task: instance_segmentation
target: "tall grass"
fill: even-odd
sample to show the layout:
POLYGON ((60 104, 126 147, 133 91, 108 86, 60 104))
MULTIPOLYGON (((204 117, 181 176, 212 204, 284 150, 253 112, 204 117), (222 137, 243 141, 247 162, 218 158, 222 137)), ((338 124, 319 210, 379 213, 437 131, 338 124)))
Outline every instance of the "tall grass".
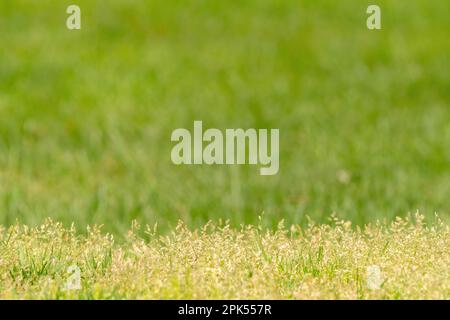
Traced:
POLYGON ((276 230, 248 225, 235 229, 226 223, 206 224, 202 228, 193 230, 180 223, 173 232, 164 236, 157 235, 154 227, 144 227, 145 236, 139 236, 137 223, 128 233, 125 242, 115 243, 113 236, 103 233, 97 228, 89 228, 87 235, 79 235, 74 228, 66 229, 60 224, 49 221, 33 229, 22 224, 0 229, 0 298, 115 299, 129 298, 148 299, 230 299, 234 298, 261 299, 450 299, 450 228, 438 220, 426 226, 421 215, 413 218, 397 219, 390 224, 377 223, 355 228, 349 222, 332 218, 329 224, 317 224, 310 222, 306 229, 296 225, 285 227, 282 221, 276 230), (69 266, 79 267, 81 277, 81 290, 66 290, 69 266), (378 281, 375 287, 369 283, 371 267, 379 270, 378 281))

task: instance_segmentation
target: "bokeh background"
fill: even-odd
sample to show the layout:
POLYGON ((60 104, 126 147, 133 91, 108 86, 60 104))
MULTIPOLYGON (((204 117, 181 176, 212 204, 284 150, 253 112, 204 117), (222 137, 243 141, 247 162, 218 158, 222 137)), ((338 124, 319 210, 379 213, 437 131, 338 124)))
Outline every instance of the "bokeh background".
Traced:
POLYGON ((158 223, 162 231, 174 226, 179 218, 194 227, 211 220, 230 220, 233 225, 258 222, 258 215, 267 225, 276 225, 282 218, 288 223, 307 223, 307 217, 325 223, 332 212, 359 225, 380 219, 389 220, 418 210, 430 218, 436 213, 448 221, 450 210, 450 98, 449 60, 450 2, 439 0, 390 1, 260 0, 223 1, 201 0, 196 1, 88 0, 80 1, 17 0, 0 2, 0 224, 9 225, 17 220, 29 224, 38 224, 46 217, 82 227, 95 222, 114 234, 128 229, 132 220, 150 224, 158 223), (171 131, 180 127, 192 128, 193 120, 202 120, 205 127, 226 128, 280 128, 280 173, 275 176, 260 176, 258 166, 175 166, 170 161, 171 131), (66 29, 66 7, 77 3, 82 9, 82 30, 73 32, 66 29), (366 7, 377 3, 382 9, 382 31, 371 31, 366 28, 366 7))

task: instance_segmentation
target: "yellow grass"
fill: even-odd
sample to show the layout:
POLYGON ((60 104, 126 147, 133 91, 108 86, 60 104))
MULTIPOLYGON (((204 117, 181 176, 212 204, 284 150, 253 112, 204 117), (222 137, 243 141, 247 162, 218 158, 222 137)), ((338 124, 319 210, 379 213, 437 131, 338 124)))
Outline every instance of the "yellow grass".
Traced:
POLYGON ((72 228, 66 230, 61 224, 49 221, 34 229, 20 225, 0 229, 0 298, 103 299, 125 298, 154 299, 228 299, 237 298, 262 299, 450 299, 450 227, 437 219, 427 226, 420 215, 413 218, 399 219, 390 224, 378 223, 361 228, 352 228, 350 223, 333 218, 330 224, 312 224, 302 230, 299 226, 284 227, 282 222, 277 230, 268 230, 260 226, 245 226, 237 231, 226 224, 208 224, 199 230, 190 230, 181 223, 168 235, 157 235, 151 227, 139 229, 135 224, 124 240, 116 243, 111 235, 101 233, 99 228, 89 228, 85 235, 81 235, 72 228), (68 267, 74 265, 81 269, 81 289, 67 290, 68 267), (373 270, 379 270, 373 287, 373 270))

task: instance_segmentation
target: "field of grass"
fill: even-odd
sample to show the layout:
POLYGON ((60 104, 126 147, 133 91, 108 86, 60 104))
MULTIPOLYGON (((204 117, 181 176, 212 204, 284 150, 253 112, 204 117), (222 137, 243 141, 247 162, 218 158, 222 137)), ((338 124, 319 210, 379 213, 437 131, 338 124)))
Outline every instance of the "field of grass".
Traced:
POLYGON ((37 228, 29 228, 17 225, 0 232, 0 298, 101 299, 300 299, 450 299, 450 228, 438 221, 429 226, 423 225, 423 216, 414 221, 398 219, 389 225, 375 224, 354 230, 350 223, 334 219, 331 225, 314 224, 302 229, 297 226, 285 227, 281 223, 276 230, 269 230, 257 225, 234 229, 225 224, 219 225, 209 224, 201 229, 192 231, 180 224, 173 232, 165 236, 156 236, 153 228, 146 228, 146 235, 143 239, 130 230, 125 242, 115 244, 111 235, 102 235, 97 228, 91 228, 86 236, 79 236, 74 229, 64 229, 61 225, 49 222, 37 228), (67 290, 68 276, 67 270, 71 265, 80 268, 81 286, 78 290, 67 290), (372 274, 371 268, 378 268, 379 273, 372 274))
POLYGON ((230 219, 232 224, 255 223, 263 211, 267 224, 274 226, 283 218, 290 223, 305 223, 307 215, 321 222, 333 212, 360 225, 381 218, 391 219, 418 210, 431 218, 436 211, 445 220, 450 214, 450 156, 449 5, 447 1, 377 1, 382 8, 382 31, 369 31, 365 26, 367 2, 361 1, 300 1, 296 0, 192 1, 76 1, 82 9, 82 30, 69 32, 65 26, 67 1, 18 0, 0 2, 0 27, 2 44, 0 55, 0 223, 9 225, 19 218, 21 222, 37 225, 49 216, 68 225, 73 222, 83 230, 87 224, 97 223, 114 233, 125 232, 134 218, 144 224, 158 223, 163 231, 174 227, 180 218, 193 227, 217 218, 230 219), (175 166, 170 162, 171 131, 180 127, 191 128, 194 120, 203 120, 204 126, 219 128, 280 128, 280 173, 271 177, 260 177, 256 166, 175 166))
POLYGON ((211 1, 79 0, 75 1, 19 0, 0 2, 0 225, 3 231, 0 249, 0 297, 95 297, 198 298, 205 297, 342 298, 449 298, 449 233, 446 226, 450 220, 450 2, 439 0, 387 1, 273 0, 211 1), (175 166, 170 160, 172 130, 183 127, 192 130, 194 120, 201 120, 207 128, 280 128, 280 172, 274 176, 259 176, 258 166, 175 166), (63 293, 60 285, 68 264, 76 262, 82 268, 83 290, 63 293), (387 279, 381 290, 369 291, 363 286, 366 265, 378 264, 387 279), (371 31, 366 28, 366 7, 374 2, 382 8, 382 30, 371 31), (82 8, 82 30, 66 30, 66 7, 74 2, 82 8), (418 211, 432 227, 388 225, 396 219, 418 211), (126 235, 134 220, 141 225, 158 225, 157 235, 143 244, 144 229, 136 230, 133 242, 126 235), (303 235, 275 231, 280 220, 303 230, 303 235), (328 217, 334 213, 354 226, 329 227, 328 217), (102 225, 103 235, 85 231, 87 225, 102 225), (229 220, 229 227, 205 227, 209 221, 216 225, 229 220), (385 225, 360 231, 379 220, 385 225), (439 229, 434 221, 436 212, 443 222, 439 229), (309 217, 319 225, 308 229, 309 217), (241 224, 254 226, 239 232, 241 224), (187 231, 208 228, 207 233, 187 231), (196 289, 190 285, 204 279, 196 289), (185 227, 175 228, 181 219, 185 227), (56 222, 45 224, 47 217, 56 222))

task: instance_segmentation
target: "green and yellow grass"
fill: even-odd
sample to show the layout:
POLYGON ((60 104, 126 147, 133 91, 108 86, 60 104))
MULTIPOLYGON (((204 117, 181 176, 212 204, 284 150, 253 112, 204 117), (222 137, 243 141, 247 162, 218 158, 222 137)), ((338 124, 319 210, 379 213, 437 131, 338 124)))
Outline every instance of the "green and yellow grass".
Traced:
POLYGON ((82 30, 68 31, 65 24, 67 6, 75 1, 17 0, 0 2, 0 213, 0 298, 407 298, 449 298, 450 151, 450 83, 449 0, 375 1, 382 8, 382 30, 372 32, 366 28, 368 2, 357 0, 257 0, 223 1, 206 0, 166 1, 118 0, 76 0, 82 11, 82 30), (172 130, 182 127, 191 128, 194 120, 203 120, 205 128, 280 128, 280 173, 274 177, 260 177, 255 166, 175 166, 170 160, 172 130), (369 290, 365 282, 366 266, 378 265, 384 281, 380 289, 369 290), (63 291, 71 264, 81 268, 82 290, 63 291), (444 222, 428 226, 395 217, 418 211, 431 221, 437 212, 444 222), (159 225, 157 233, 144 234, 145 228, 126 234, 132 220, 144 225, 159 225), (332 211, 351 223, 324 224, 332 211), (276 228, 282 219, 293 228, 276 228), (104 228, 85 231, 87 225, 100 225, 104 228), (222 219, 230 224, 204 224, 222 219), (308 216, 320 224, 308 226, 308 216), (61 223, 43 223, 48 217, 61 223))
POLYGON ((335 219, 329 224, 310 224, 306 229, 295 225, 285 228, 281 222, 276 232, 257 226, 244 226, 237 230, 224 223, 205 225, 202 229, 190 230, 181 223, 170 235, 157 236, 153 228, 147 227, 143 237, 137 235, 138 226, 134 225, 121 244, 115 243, 113 236, 101 233, 98 228, 90 228, 86 235, 78 235, 74 228, 66 229, 60 224, 49 221, 39 227, 31 228, 18 224, 1 230, 0 259, 0 298, 113 299, 133 298, 144 299, 219 299, 223 298, 314 299, 450 299, 450 228, 438 220, 431 225, 425 225, 421 216, 416 216, 414 222, 409 218, 396 220, 390 224, 377 223, 360 228, 352 228, 351 223, 335 219), (73 265, 80 267, 82 288, 78 290, 66 290, 67 268, 73 265), (379 266, 381 273, 381 286, 371 290, 367 285, 367 266, 379 266))

